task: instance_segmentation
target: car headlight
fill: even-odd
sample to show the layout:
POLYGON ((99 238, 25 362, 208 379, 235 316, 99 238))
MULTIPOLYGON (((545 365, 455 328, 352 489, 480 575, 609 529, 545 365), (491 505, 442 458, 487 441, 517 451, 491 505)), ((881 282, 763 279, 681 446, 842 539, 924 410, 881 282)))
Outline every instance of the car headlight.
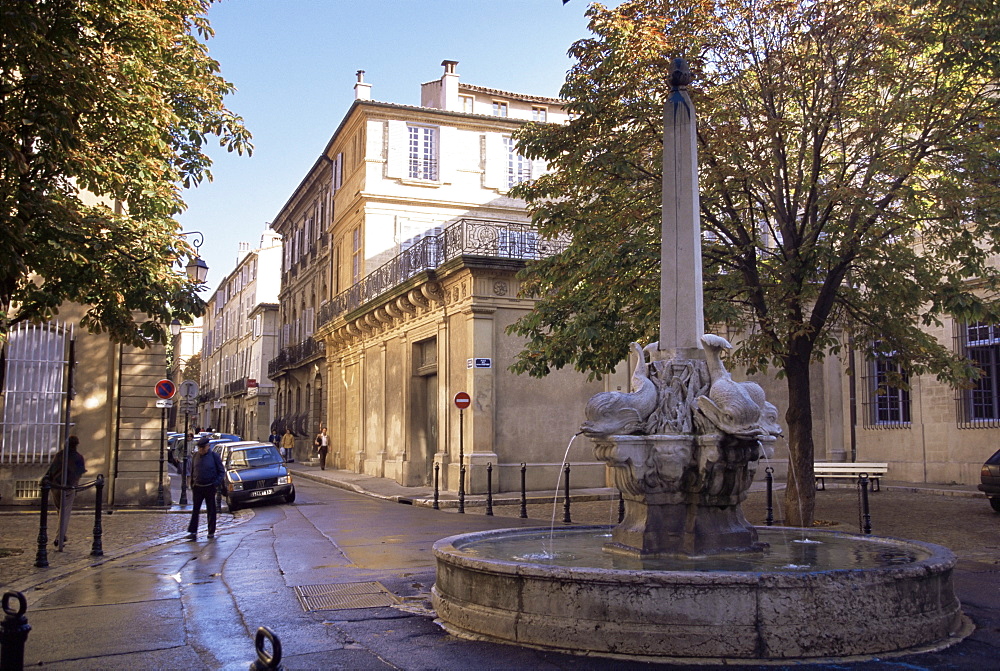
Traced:
POLYGON ((282 476, 278 478, 277 483, 279 485, 284 485, 291 484, 292 480, 292 475, 285 475, 287 476, 282 476))
POLYGON ((241 491, 243 488, 243 482, 229 482, 227 483, 229 491, 241 491))

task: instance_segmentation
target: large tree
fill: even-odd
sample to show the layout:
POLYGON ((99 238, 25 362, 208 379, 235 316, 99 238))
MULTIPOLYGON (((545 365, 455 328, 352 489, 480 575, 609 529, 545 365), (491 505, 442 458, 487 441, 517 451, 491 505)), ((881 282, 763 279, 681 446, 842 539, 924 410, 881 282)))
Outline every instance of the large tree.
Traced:
POLYGON ((106 331, 114 340, 139 346, 166 338, 162 327, 176 317, 184 321, 204 310, 197 285, 176 271, 195 251, 180 235, 175 217, 183 208, 182 190, 212 176, 204 145, 211 135, 231 151, 250 152, 249 135, 239 118, 224 107, 223 98, 235 89, 222 78, 204 43, 212 31, 204 15, 213 0, 0 0, 0 249, 0 344, 13 323, 48 320, 68 300, 88 307, 82 325, 96 332, 106 331))
MULTIPOLYGON (((537 376, 568 364, 597 375, 609 372, 627 351, 628 341, 656 341, 659 315, 659 244, 662 106, 668 92, 668 61, 673 56, 687 57, 696 78, 689 90, 697 112, 707 322, 742 332, 732 357, 752 372, 773 368, 785 379, 789 398, 785 416, 790 458, 785 517, 794 524, 811 525, 815 501, 810 364, 851 341, 867 355, 890 356, 904 374, 930 373, 955 385, 976 377, 974 366, 927 333, 945 314, 968 320, 998 320, 996 300, 1000 278, 991 261, 1000 249, 1000 156, 997 151, 1000 110, 993 43, 985 30, 970 38, 967 5, 987 17, 995 3, 927 0, 910 5, 889 0, 706 0, 682 5, 654 0, 635 0, 609 10, 596 5, 589 10, 594 37, 575 43, 570 52, 576 61, 561 92, 574 118, 566 125, 529 124, 518 138, 521 153, 548 161, 555 171, 518 188, 544 235, 571 234, 573 242, 563 254, 534 263, 526 271, 526 291, 539 299, 535 310, 509 329, 528 340, 514 368, 537 376)), ((902 374, 889 382, 906 384, 902 374)))

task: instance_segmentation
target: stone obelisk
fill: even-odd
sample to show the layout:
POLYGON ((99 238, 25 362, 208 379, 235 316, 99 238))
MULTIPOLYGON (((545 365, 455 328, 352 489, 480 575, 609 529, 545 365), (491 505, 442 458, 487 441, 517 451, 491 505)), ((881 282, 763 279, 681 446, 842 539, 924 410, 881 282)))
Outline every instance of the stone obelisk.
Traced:
POLYGON ((692 78, 687 62, 677 57, 671 64, 671 92, 664 109, 661 247, 661 276, 659 345, 656 359, 705 359, 701 339, 704 332, 701 247, 695 111, 686 89, 692 78))

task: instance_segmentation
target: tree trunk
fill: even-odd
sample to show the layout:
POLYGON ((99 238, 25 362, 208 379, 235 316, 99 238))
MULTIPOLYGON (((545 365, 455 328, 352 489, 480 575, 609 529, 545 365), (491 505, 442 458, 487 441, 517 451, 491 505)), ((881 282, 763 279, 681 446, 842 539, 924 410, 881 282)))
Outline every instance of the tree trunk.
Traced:
POLYGON ((814 450, 811 405, 809 355, 800 354, 787 357, 785 366, 788 394, 788 406, 785 416, 787 427, 789 458, 789 469, 784 501, 786 526, 811 527, 813 523, 815 503, 814 450))

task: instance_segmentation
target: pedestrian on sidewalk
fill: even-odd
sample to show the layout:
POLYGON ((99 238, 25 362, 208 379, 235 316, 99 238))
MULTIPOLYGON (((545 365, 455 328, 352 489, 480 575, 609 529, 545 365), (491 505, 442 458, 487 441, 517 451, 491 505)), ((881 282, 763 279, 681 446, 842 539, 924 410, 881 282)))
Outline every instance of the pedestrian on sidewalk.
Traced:
POLYGON ((325 470, 326 463, 326 459, 329 449, 329 438, 327 434, 327 428, 323 427, 315 438, 314 443, 317 453, 319 456, 321 470, 325 470))
POLYGON ((46 474, 51 484, 62 485, 66 489, 58 489, 53 501, 56 508, 59 512, 59 524, 58 535, 53 545, 61 552, 67 540, 67 534, 71 511, 75 499, 76 489, 83 474, 86 470, 84 457, 77 451, 79 440, 76 435, 70 435, 67 440, 67 450, 61 450, 57 453, 46 474), (63 481, 64 471, 63 458, 68 450, 68 467, 65 472, 66 480, 63 481))
POLYGON ((287 428, 281 439, 281 447, 285 461, 290 462, 294 462, 294 448, 295 438, 290 429, 291 428, 287 428))
POLYGON ((192 460, 190 486, 193 496, 193 506, 192 515, 188 528, 188 538, 194 541, 197 537, 198 521, 201 505, 204 500, 206 507, 208 538, 214 538, 217 518, 216 492, 224 480, 224 468, 218 454, 209 450, 209 436, 203 436, 197 441, 198 449, 192 460))

